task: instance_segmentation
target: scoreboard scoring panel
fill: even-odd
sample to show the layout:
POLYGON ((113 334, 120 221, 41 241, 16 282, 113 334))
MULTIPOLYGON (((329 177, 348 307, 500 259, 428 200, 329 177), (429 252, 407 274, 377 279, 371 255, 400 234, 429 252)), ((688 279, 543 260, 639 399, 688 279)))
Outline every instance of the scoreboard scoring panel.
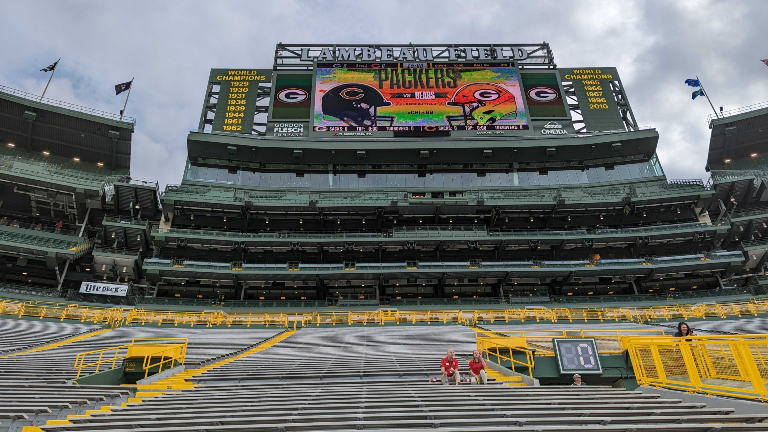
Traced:
POLYGON ((594 338, 555 338, 553 342, 559 370, 561 374, 572 374, 576 373, 585 374, 602 374, 602 369, 595 340, 594 338))

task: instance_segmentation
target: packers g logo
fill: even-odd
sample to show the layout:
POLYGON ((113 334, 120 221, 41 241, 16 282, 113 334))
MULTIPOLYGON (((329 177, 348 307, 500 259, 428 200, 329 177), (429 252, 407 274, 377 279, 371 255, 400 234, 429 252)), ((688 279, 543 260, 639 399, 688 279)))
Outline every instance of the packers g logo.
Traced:
POLYGON ((498 91, 491 89, 482 89, 474 92, 473 95, 477 100, 484 101, 491 101, 497 99, 501 96, 498 91))
POLYGON ((364 97, 364 91, 359 88, 348 88, 341 91, 340 94, 341 97, 348 100, 355 100, 364 97))
POLYGON ((307 92, 301 89, 293 88, 288 88, 280 91, 277 95, 277 99, 282 102, 287 103, 298 103, 307 100, 309 96, 307 92))
POLYGON ((558 92, 550 88, 546 87, 537 87, 529 90, 527 94, 529 98, 539 102, 550 102, 558 98, 559 96, 558 92))

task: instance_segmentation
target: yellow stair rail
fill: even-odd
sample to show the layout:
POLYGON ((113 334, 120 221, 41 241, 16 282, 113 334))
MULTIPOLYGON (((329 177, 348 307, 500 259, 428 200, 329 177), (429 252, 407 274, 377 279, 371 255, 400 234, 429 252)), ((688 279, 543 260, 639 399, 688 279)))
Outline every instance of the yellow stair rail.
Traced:
POLYGON ((221 360, 215 363, 195 369, 189 369, 154 383, 147 385, 139 385, 137 388, 147 390, 172 390, 190 388, 195 387, 185 379, 196 376, 228 363, 248 356, 267 349, 296 333, 296 329, 286 330, 273 338, 247 351, 236 356, 221 360))
POLYGON ((22 351, 0 356, 0 358, 4 358, 48 350, 79 341, 111 331, 113 329, 103 329, 75 336, 70 338, 54 342, 22 351))
POLYGON ((764 334, 755 335, 671 337, 654 337, 632 336, 624 338, 623 343, 629 353, 638 383, 642 385, 675 389, 712 395, 718 395, 759 400, 768 403, 768 335, 764 334))
POLYGON ((494 333, 475 328, 472 328, 475 332, 477 348, 484 357, 500 365, 507 361, 511 365, 511 369, 516 372, 516 367, 521 367, 526 370, 529 377, 533 378, 533 369, 535 365, 534 351, 528 348, 525 337, 514 337, 500 336, 494 333), (519 360, 514 358, 514 353, 522 353, 525 357, 524 361, 519 360))
POLYGON ((184 363, 188 342, 188 338, 135 338, 128 344, 81 353, 76 356, 74 367, 78 371, 76 379, 80 377, 84 369, 95 367, 94 373, 98 373, 103 364, 110 363, 112 369, 116 367, 118 360, 133 358, 143 358, 142 366, 145 373, 145 378, 147 377, 151 368, 158 367, 157 373, 161 372, 164 366, 169 367, 184 363), (97 360, 92 358, 98 355, 97 360))

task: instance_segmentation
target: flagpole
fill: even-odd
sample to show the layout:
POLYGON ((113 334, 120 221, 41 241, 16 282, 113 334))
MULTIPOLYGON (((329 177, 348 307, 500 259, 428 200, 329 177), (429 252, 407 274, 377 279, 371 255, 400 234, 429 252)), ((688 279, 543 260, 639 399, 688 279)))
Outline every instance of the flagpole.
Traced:
POLYGON ((701 81, 697 76, 696 78, 699 83, 701 88, 704 93, 704 94, 713 110, 716 116, 716 118, 719 118, 719 114, 718 113, 715 109, 701 81))
POLYGON ((129 88, 126 98, 124 106, 124 108, 121 112, 120 121, 122 121, 125 111, 132 87, 132 84, 134 79, 133 77, 131 81, 131 85, 129 88))
POLYGON ((43 99, 45 94, 47 91, 47 89, 49 86, 53 76, 55 73, 56 67, 58 66, 58 62, 59 62, 61 58, 59 58, 55 64, 56 64, 56 66, 52 71, 52 73, 41 97, 39 102, 42 102, 43 99))

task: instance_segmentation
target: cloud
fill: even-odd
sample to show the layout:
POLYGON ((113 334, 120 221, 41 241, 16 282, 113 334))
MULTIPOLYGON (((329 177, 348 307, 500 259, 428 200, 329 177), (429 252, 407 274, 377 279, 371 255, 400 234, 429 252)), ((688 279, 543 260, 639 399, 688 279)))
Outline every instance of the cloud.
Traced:
POLYGON ((757 60, 768 57, 765 42, 768 38, 768 2, 760 0, 730 1, 536 1, 412 1, 392 0, 387 2, 282 0, 278 2, 136 1, 127 4, 99 1, 29 1, 0 3, 0 38, 4 61, 0 63, 0 84, 37 94, 41 93, 48 75, 38 71, 59 57, 63 58, 47 96, 72 103, 116 113, 122 108, 123 98, 114 96, 113 85, 136 77, 127 114, 138 119, 132 154, 132 174, 137 177, 157 178, 163 184, 180 182, 186 160, 186 133, 197 128, 209 69, 216 67, 260 68, 272 66, 275 43, 527 43, 544 40, 551 44, 557 64, 564 67, 617 66, 639 124, 660 130, 658 153, 669 178, 706 178, 705 168, 709 132, 705 120, 711 109, 705 99, 690 100, 690 89, 682 81, 698 74, 717 107, 734 108, 768 100, 768 68, 757 60))

